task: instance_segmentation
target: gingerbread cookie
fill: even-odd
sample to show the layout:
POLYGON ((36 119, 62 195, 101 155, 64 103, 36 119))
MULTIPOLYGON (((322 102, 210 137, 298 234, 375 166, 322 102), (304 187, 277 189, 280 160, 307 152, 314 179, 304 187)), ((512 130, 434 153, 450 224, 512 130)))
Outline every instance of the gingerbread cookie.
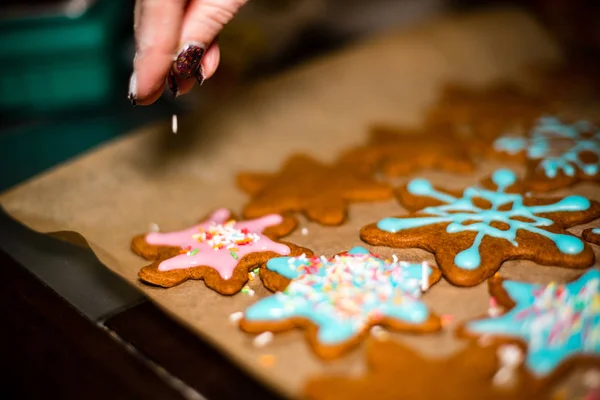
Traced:
POLYGON ((586 365, 600 367, 600 270, 592 269, 571 283, 563 284, 554 282, 547 285, 533 284, 494 278, 489 281, 490 292, 496 299, 499 304, 507 308, 507 312, 498 317, 481 319, 467 323, 461 330, 461 335, 474 336, 484 335, 490 339, 498 338, 502 340, 517 340, 527 345, 525 365, 539 383, 546 384, 576 367, 586 365))
POLYGON ((585 120, 573 123, 566 123, 554 117, 545 117, 538 120, 528 136, 522 136, 506 135, 499 138, 493 143, 493 150, 503 156, 511 156, 525 161, 527 170, 525 181, 526 189, 541 192, 564 188, 582 181, 600 182, 600 129, 585 120))
POLYGON ((132 242, 132 249, 138 254, 155 262, 141 269, 138 275, 142 281, 164 287, 172 287, 190 279, 203 279, 207 286, 222 294, 234 294, 241 290, 248 280, 248 271, 256 268, 271 258, 283 255, 297 255, 309 251, 288 243, 273 240, 290 232, 296 224, 295 220, 286 219, 279 215, 268 215, 258 219, 238 222, 230 219, 231 213, 225 209, 218 209, 207 220, 191 228, 182 231, 166 233, 151 233, 135 237, 132 242))
POLYGON ((550 110, 549 105, 540 97, 525 92, 514 85, 506 83, 484 88, 471 88, 459 85, 448 84, 437 106, 431 109, 426 120, 428 125, 447 125, 455 128, 467 137, 478 140, 483 139, 487 140, 494 139, 508 130, 521 129, 527 129, 541 114, 550 110))
POLYGON ((373 325, 381 325, 391 329, 412 332, 432 332, 441 329, 440 319, 428 310, 427 306, 419 299, 422 292, 440 279, 441 275, 437 269, 425 264, 410 264, 381 258, 368 252, 365 248, 356 247, 349 251, 330 258, 322 257, 290 257, 271 259, 266 268, 290 280, 284 290, 261 300, 247 309, 239 327, 248 333, 277 332, 286 331, 296 328, 303 328, 309 343, 316 354, 325 359, 335 358, 360 343, 373 325))
POLYGON ((582 234, 583 239, 591 243, 598 245, 600 245, 600 228, 590 228, 583 231, 582 234))
POLYGON ((406 346, 391 340, 368 340, 367 345, 367 360, 369 371, 361 377, 323 376, 309 380, 304 390, 306 398, 312 400, 362 400, 366 399, 389 400, 430 400, 449 399, 472 400, 522 400, 550 399, 547 389, 532 386, 532 376, 521 365, 513 367, 511 380, 499 381, 495 378, 502 367, 501 358, 506 349, 492 345, 484 348, 473 344, 451 357, 440 359, 428 359, 406 346))
POLYGON ((304 155, 297 155, 292 157, 286 162, 281 171, 273 175, 250 173, 242 173, 238 175, 238 186, 253 196, 244 209, 243 214, 246 218, 257 218, 271 213, 296 212, 303 212, 307 218, 324 225, 338 225, 344 222, 346 217, 348 204, 352 202, 363 202, 387 200, 393 197, 393 191, 389 186, 378 182, 344 165, 326 165, 304 155))
POLYGON ((440 126, 421 131, 413 131, 383 126, 376 126, 371 129, 370 139, 367 144, 346 151, 340 158, 340 162, 368 172, 380 171, 390 177, 396 177, 427 168, 460 173, 473 172, 474 165, 462 142, 453 136, 452 132, 446 127, 440 126))
POLYGON ((519 183, 513 171, 502 169, 494 172, 491 178, 484 181, 481 186, 468 187, 460 194, 434 188, 428 180, 416 178, 397 191, 400 201, 407 209, 416 211, 408 215, 384 219, 361 228, 361 238, 369 244, 403 248, 420 248, 434 253, 438 264, 445 278, 457 286, 475 286, 494 274, 505 260, 521 259, 530 260, 543 265, 552 265, 573 268, 586 268, 595 262, 593 250, 577 237, 567 232, 565 228, 589 222, 600 216, 600 204, 580 196, 569 196, 561 199, 526 196, 518 193, 519 183))

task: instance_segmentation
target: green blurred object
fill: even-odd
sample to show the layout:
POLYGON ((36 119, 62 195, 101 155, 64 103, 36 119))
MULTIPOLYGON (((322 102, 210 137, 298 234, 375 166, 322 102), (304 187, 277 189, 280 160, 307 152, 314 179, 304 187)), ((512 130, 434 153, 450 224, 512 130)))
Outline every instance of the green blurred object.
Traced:
POLYGON ((180 112, 176 102, 162 99, 151 107, 132 107, 127 99, 128 83, 134 51, 132 28, 134 2, 130 0, 10 0, 8 6, 0 1, 0 191, 5 190, 50 168, 142 125, 158 120, 168 121, 172 113, 180 112))
MULTIPOLYGON (((82 2, 64 2, 60 12, 42 14, 38 12, 5 16, 0 20, 0 109, 3 115, 14 117, 21 115, 31 116, 81 107, 91 107, 106 104, 118 93, 115 86, 119 80, 119 74, 131 67, 124 64, 123 37, 129 34, 123 30, 131 25, 123 22, 127 19, 132 19, 132 2, 119 0, 101 0, 95 2, 78 15, 67 6, 82 2)), ((23 10, 28 10, 27 5, 23 5, 23 10)))

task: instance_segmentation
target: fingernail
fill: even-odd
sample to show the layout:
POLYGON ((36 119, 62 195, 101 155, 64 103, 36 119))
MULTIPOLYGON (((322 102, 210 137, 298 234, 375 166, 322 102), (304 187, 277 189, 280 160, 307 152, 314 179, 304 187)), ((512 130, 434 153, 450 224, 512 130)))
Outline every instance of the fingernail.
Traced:
POLYGON ((173 97, 177 98, 179 95, 178 85, 177 84, 174 73, 170 71, 167 77, 167 83, 170 91, 173 97))
POLYGON ((133 72, 130 78, 128 98, 133 106, 137 106, 137 79, 136 74, 137 73, 133 72))
POLYGON ((180 51, 173 64, 173 70, 180 78, 186 79, 193 77, 196 73, 202 57, 204 53, 204 47, 194 44, 188 44, 180 51))
POLYGON ((204 73, 203 69, 202 64, 200 64, 196 72, 196 78, 200 86, 201 85, 204 83, 204 73))

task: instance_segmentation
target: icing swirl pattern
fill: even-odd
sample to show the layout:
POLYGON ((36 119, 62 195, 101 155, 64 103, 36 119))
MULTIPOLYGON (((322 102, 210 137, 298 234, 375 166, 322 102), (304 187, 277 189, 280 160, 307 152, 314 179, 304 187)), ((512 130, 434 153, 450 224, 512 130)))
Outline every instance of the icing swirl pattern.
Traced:
POLYGON ((581 196, 568 196, 553 204, 527 206, 524 201, 527 198, 520 194, 506 193, 507 189, 516 182, 516 175, 510 170, 502 169, 493 172, 492 181, 498 187, 495 191, 477 187, 469 187, 464 190, 463 195, 459 198, 437 190, 426 179, 415 179, 408 184, 407 191, 414 195, 434 198, 446 204, 438 206, 427 207, 419 211, 421 215, 409 218, 386 218, 379 221, 376 226, 383 231, 396 233, 404 230, 442 223, 447 223, 446 232, 450 234, 467 231, 476 232, 476 235, 470 247, 456 254, 454 261, 455 265, 462 269, 471 270, 477 269, 481 263, 480 246, 485 236, 506 240, 518 248, 517 234, 522 229, 550 239, 561 253, 572 255, 584 251, 584 244, 579 238, 566 234, 554 233, 544 229, 553 225, 555 221, 537 214, 557 212, 573 212, 587 210, 590 206, 590 201, 581 196), (488 208, 483 208, 475 204, 474 199, 482 199, 492 205, 488 208), (508 228, 503 230, 492 223, 500 223, 508 228))

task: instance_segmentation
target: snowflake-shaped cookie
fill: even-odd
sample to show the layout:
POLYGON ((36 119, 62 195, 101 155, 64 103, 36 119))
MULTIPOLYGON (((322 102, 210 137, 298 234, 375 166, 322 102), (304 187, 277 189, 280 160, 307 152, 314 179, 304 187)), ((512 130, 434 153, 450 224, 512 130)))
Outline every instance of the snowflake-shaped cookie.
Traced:
POLYGON ((560 199, 548 199, 526 196, 516 193, 509 193, 510 189, 520 186, 511 170, 497 170, 491 177, 492 190, 479 185, 466 188, 460 196, 434 188, 428 180, 414 179, 398 193, 405 207, 419 211, 406 216, 383 219, 377 223, 368 225, 361 230, 361 238, 370 244, 402 248, 417 247, 435 253, 438 264, 447 280, 459 286, 472 286, 478 284, 495 273, 506 259, 525 259, 548 265, 581 268, 592 265, 594 261, 593 251, 582 240, 566 232, 565 228, 590 221, 600 216, 600 204, 580 196, 570 196, 560 199))
POLYGON ((536 191, 546 191, 569 186, 581 181, 600 181, 600 130, 586 120, 570 124, 553 117, 545 117, 538 120, 528 137, 519 137, 508 135, 498 138, 494 143, 493 148, 497 152, 526 160, 527 172, 525 183, 528 189, 536 191))
POLYGON ((517 338, 525 342, 529 346, 525 364, 539 380, 548 378, 555 372, 565 372, 568 363, 579 357, 600 365, 600 271, 592 269, 573 282, 566 284, 552 283, 548 285, 532 284, 499 279, 495 279, 490 286, 492 293, 502 304, 512 308, 502 316, 470 322, 464 328, 465 334, 471 334, 517 338))
POLYGON ((285 290, 263 299, 247 309, 239 326, 246 332, 283 331, 298 327, 305 328, 308 340, 316 354, 324 358, 334 358, 358 343, 372 325, 381 325, 393 329, 420 332, 438 331, 441 327, 439 318, 431 313, 420 299, 421 292, 440 279, 441 273, 427 264, 410 264, 394 260, 386 260, 369 253, 365 248, 356 247, 349 251, 330 258, 322 257, 287 257, 271 259, 266 267, 292 280, 285 290))

